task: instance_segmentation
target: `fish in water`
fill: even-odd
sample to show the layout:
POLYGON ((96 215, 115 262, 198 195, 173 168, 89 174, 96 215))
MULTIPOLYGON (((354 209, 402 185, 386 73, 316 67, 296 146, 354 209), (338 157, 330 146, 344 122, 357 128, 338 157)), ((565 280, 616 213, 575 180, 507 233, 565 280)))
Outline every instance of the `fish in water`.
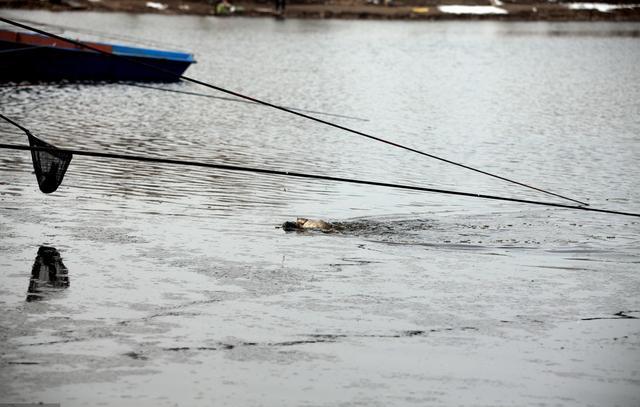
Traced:
POLYGON ((316 220, 304 218, 297 218, 296 222, 286 221, 282 226, 283 230, 287 231, 304 230, 317 230, 327 232, 335 230, 335 226, 330 223, 326 222, 322 220, 316 220))

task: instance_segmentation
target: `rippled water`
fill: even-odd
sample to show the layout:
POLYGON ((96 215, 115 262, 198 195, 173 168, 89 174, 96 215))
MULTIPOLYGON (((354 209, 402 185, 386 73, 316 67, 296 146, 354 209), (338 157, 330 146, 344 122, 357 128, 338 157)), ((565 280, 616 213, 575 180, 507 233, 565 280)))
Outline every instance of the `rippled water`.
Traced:
MULTIPOLYGON (((1 333, 0 400, 16 402, 61 402, 65 405, 517 405, 640 405, 640 276, 640 224, 633 218, 357 186, 209 170, 75 157, 60 189, 50 196, 38 192, 28 153, 5 151, 0 155, 0 271, 1 333), (39 301, 25 301, 40 245, 55 246, 64 262, 69 288, 50 286, 39 301), (299 216, 325 219, 343 225, 339 233, 286 233, 276 227, 299 216)), ((187 75, 283 105, 367 119, 323 118, 611 209, 640 213, 640 44, 637 24, 576 24, 457 22, 284 21, 143 15, 1 11, 2 15, 122 34, 193 52, 198 60, 187 75)), ((61 84, 0 88, 0 111, 60 147, 148 155, 341 176, 543 200, 545 196, 262 107, 118 84, 61 84)), ((0 143, 26 143, 23 133, 0 123, 0 143)), ((168 88, 216 94, 181 82, 168 88)))

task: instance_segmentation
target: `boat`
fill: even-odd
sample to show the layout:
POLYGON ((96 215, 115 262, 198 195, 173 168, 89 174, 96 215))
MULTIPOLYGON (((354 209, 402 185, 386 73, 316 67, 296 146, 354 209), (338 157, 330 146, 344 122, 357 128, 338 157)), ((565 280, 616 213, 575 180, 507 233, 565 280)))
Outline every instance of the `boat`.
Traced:
POLYGON ((0 29, 0 82, 42 81, 47 82, 66 81, 130 81, 153 82, 171 82, 178 81, 180 77, 191 64, 196 62, 192 54, 181 52, 151 49, 104 43, 86 42, 82 43, 113 55, 108 55, 74 44, 41 35, 0 29))

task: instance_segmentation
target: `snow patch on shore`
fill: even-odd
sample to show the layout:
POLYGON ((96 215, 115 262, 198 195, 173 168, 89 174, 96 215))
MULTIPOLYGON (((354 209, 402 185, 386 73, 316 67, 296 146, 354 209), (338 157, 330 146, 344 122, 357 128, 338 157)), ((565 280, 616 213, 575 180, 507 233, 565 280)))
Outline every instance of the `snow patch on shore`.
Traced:
POLYGON ((508 14, 507 10, 494 6, 474 6, 452 5, 444 5, 442 6, 438 6, 438 8, 442 13, 461 14, 474 14, 478 15, 487 14, 508 14))
POLYGON ((569 9, 574 10, 596 10, 600 12, 609 12, 620 9, 631 9, 640 7, 640 4, 619 4, 597 3, 569 3, 567 5, 569 9))
POLYGON ((146 2, 146 7, 155 9, 160 10, 164 10, 168 8, 168 6, 169 5, 156 2, 146 2))

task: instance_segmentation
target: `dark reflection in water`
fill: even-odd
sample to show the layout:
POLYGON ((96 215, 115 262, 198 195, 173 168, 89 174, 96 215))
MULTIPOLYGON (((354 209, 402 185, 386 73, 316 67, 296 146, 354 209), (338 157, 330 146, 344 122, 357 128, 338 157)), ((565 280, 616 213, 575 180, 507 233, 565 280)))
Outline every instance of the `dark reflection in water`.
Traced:
POLYGON ((50 292, 65 288, 69 286, 68 270, 62 261, 59 251, 55 247, 41 246, 38 250, 36 258, 33 266, 26 300, 27 302, 42 300, 50 292))

